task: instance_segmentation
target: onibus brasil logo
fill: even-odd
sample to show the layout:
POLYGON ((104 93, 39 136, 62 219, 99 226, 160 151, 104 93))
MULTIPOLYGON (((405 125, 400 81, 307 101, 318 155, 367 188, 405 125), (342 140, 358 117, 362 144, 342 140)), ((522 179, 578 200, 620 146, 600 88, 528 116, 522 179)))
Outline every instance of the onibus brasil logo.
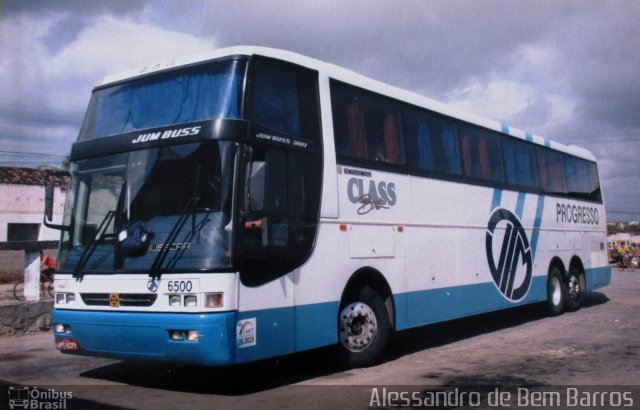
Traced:
POLYGON ((486 235, 486 250, 489 268, 496 286, 503 296, 510 301, 515 302, 522 300, 526 295, 530 287, 532 279, 532 253, 527 235, 518 217, 506 209, 497 209, 491 216, 488 225, 486 235), (494 255, 498 255, 497 263, 494 255))

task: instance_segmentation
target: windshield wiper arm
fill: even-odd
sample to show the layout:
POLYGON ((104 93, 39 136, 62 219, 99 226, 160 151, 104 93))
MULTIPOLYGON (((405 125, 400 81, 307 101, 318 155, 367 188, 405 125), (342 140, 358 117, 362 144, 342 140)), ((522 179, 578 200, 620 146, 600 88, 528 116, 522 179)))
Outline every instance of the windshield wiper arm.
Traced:
POLYGON ((103 239, 107 229, 114 217, 116 213, 115 211, 108 211, 99 226, 97 230, 95 235, 91 237, 91 238, 85 249, 81 255, 74 269, 73 276, 74 278, 78 278, 82 277, 82 270, 97 247, 98 243, 103 239))
POLYGON ((167 238, 163 243, 158 254, 154 260, 150 270, 149 276, 153 279, 160 279, 162 266, 167 256, 171 246, 178 234, 182 229, 188 218, 191 211, 195 209, 195 206, 199 200, 199 197, 192 197, 189 201, 177 220, 167 238))

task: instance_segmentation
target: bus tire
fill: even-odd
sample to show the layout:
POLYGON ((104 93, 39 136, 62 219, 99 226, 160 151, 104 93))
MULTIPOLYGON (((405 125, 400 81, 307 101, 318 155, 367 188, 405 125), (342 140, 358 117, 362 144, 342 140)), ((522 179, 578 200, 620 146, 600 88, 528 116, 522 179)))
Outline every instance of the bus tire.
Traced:
POLYGON ((546 307, 547 313, 551 316, 558 316, 563 312, 565 295, 566 295, 565 288, 562 278, 562 274, 559 268, 553 267, 548 275, 547 288, 547 296, 546 307))
POLYGON ((388 311, 380 295, 368 286, 361 288, 345 301, 341 306, 338 319, 338 334, 339 338, 338 347, 338 357, 342 365, 350 368, 371 365, 381 356, 391 335, 391 328, 388 311))
POLYGON ((572 312, 580 309, 582 302, 582 298, 586 290, 585 275, 575 268, 572 268, 566 278, 565 284, 566 288, 566 296, 564 306, 567 310, 572 312))

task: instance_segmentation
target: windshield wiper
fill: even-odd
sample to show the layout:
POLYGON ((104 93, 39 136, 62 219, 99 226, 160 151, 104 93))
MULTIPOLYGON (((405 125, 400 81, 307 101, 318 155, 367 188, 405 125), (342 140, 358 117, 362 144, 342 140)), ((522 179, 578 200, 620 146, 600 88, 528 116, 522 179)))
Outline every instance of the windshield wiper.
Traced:
POLYGON ((73 274, 73 278, 81 278, 83 274, 82 271, 84 267, 97 247, 98 243, 102 241, 107 229, 114 217, 116 213, 115 211, 108 211, 99 226, 97 230, 95 235, 91 237, 91 238, 85 249, 81 255, 74 269, 73 274))
POLYGON ((187 204, 174 225, 167 238, 163 243, 158 254, 154 260, 150 270, 149 276, 153 279, 159 279, 161 275, 162 266, 169 252, 171 245, 175 240, 178 234, 182 229, 189 217, 189 214, 194 210, 196 205, 199 200, 199 197, 192 197, 187 204))

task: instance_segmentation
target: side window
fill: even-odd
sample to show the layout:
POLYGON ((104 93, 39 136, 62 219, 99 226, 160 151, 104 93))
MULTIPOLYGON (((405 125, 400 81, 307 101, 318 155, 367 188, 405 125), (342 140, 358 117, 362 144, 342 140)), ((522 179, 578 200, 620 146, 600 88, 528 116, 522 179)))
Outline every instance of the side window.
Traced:
POLYGON ((238 262, 242 282, 249 287, 266 283, 292 271, 306 260, 311 253, 316 235, 320 206, 322 174, 322 150, 318 101, 317 73, 300 67, 264 59, 255 59, 252 71, 249 115, 256 138, 250 141, 251 149, 246 150, 245 161, 244 205, 240 209, 238 243, 238 262), (270 138, 259 138, 260 133, 270 138))
POLYGON ((569 194, 580 198, 584 198, 597 201, 601 201, 601 196, 600 192, 599 181, 596 164, 582 159, 566 155, 565 158, 565 169, 567 180, 567 188, 569 194))
POLYGON ((569 156, 565 156, 565 160, 564 162, 567 181, 567 189, 570 194, 587 194, 589 191, 589 176, 588 163, 581 159, 569 156))
POLYGON ((497 134, 474 127, 470 126, 461 126, 459 130, 460 145, 461 149, 464 175, 469 177, 499 182, 504 181, 502 158, 499 137, 497 134))
POLYGON ((313 140, 318 139, 319 133, 319 124, 317 90, 317 75, 310 71, 292 68, 285 65, 256 59, 253 70, 250 110, 251 119, 259 125, 293 135, 299 136, 313 140))
POLYGON ((540 186, 542 190, 548 193, 563 194, 567 192, 566 179, 564 169, 562 154, 542 147, 537 147, 536 152, 540 186))
POLYGON ((595 201, 602 202, 602 198, 601 193, 599 177, 597 167, 595 163, 589 162, 588 161, 589 179, 589 192, 591 196, 590 200, 591 199, 595 201))
POLYGON ((448 174, 460 175, 461 171, 460 158, 457 140, 457 134, 454 124, 448 119, 419 110, 407 108, 403 113, 403 123, 409 163, 414 168, 448 174))
POLYGON ((266 182, 264 192, 265 197, 264 206, 264 213, 267 215, 280 216, 288 216, 289 210, 289 201, 287 189, 288 174, 287 159, 286 153, 282 150, 271 149, 266 151, 265 159, 266 167, 266 182))
POLYGON ((538 189, 538 176, 535 161, 535 153, 533 145, 513 138, 505 137, 502 142, 505 169, 507 182, 514 185, 527 188, 538 189))
POLYGON ((387 98, 346 86, 335 81, 331 81, 331 94, 334 124, 334 133, 336 141, 336 150, 340 160, 355 160, 360 162, 384 164, 405 164, 405 155, 400 125, 400 115, 399 104, 387 98))
POLYGON ((242 245, 243 253, 241 267, 243 283, 252 286, 267 282, 291 271, 301 264, 310 254, 315 238, 319 212, 321 185, 319 164, 305 153, 269 147, 255 147, 247 169, 248 188, 240 227, 244 227, 242 235, 242 245))

